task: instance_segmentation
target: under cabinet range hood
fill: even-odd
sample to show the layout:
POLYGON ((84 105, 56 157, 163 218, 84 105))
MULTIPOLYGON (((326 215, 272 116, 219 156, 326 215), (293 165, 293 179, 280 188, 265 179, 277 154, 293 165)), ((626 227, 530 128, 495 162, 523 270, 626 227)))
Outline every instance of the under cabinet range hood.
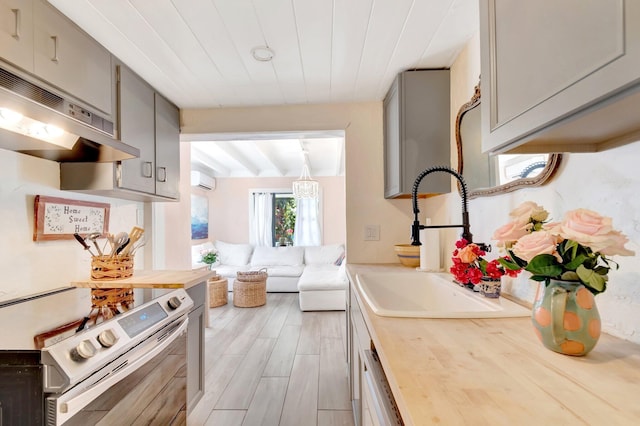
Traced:
POLYGON ((114 123, 107 119, 81 106, 69 97, 46 88, 31 76, 21 76, 18 72, 8 70, 5 64, 0 64, 0 148, 59 162, 114 162, 139 156, 139 150, 114 138, 114 123))

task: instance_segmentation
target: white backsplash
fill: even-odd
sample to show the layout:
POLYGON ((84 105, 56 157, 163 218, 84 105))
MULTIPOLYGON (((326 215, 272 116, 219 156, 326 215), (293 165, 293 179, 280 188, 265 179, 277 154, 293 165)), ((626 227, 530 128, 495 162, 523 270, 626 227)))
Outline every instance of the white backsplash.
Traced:
MULTIPOLYGON (((550 220, 560 220, 566 211, 581 208, 590 209, 613 219, 613 226, 629 237, 627 248, 635 251, 637 255, 628 257, 614 256, 613 260, 619 264, 620 268, 609 273, 608 291, 597 296, 596 300, 605 332, 640 344, 640 238, 640 175, 637 170, 640 153, 640 141, 625 146, 596 153, 575 154, 565 155, 557 175, 547 185, 537 188, 529 188, 502 195, 474 199, 469 201, 471 229, 476 242, 493 243, 494 250, 489 257, 500 255, 491 239, 494 230, 509 221, 508 213, 524 201, 533 201, 545 207, 551 214, 550 220)), ((524 300, 533 302, 537 284, 522 276, 511 284, 505 285, 504 291, 524 300)), ((446 195, 448 218, 437 217, 443 223, 456 223, 460 222, 459 203, 460 197, 456 192, 446 195)), ((445 270, 451 266, 450 259, 459 231, 443 233, 445 270)), ((432 200, 425 200, 424 212, 441 211, 443 202, 440 196, 432 200)))
MULTIPOLYGON (((71 281, 85 279, 90 275, 90 256, 75 240, 33 241, 34 217, 34 209, 33 204, 35 195, 44 195, 79 200, 106 202, 111 205, 109 227, 110 232, 129 231, 137 222, 137 212, 144 209, 144 203, 88 195, 59 190, 59 163, 0 149, 0 167, 2 178, 0 182, 0 263, 0 301, 4 301, 67 286, 71 281)), ((141 249, 136 256, 136 270, 143 266, 143 252, 141 249)))

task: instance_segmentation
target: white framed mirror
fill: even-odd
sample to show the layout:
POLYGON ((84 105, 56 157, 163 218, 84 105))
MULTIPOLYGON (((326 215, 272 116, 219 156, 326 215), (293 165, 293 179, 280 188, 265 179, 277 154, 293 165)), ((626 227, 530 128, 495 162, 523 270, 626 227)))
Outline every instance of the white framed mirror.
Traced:
POLYGON ((469 199, 483 196, 487 196, 510 192, 520 188, 540 186, 549 180, 557 171, 562 158, 562 154, 505 154, 493 156, 483 153, 481 148, 480 91, 480 84, 478 84, 470 101, 461 106, 457 114, 455 132, 458 157, 458 172, 463 176, 467 186, 469 199))

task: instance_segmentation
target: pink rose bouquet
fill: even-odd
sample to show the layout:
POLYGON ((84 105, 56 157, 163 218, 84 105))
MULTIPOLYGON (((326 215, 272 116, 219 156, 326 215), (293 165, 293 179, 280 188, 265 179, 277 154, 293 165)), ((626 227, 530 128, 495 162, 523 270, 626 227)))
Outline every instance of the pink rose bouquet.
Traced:
POLYGON ((612 227, 612 219, 586 209, 579 209, 567 212, 563 220, 556 223, 547 223, 548 212, 534 202, 526 202, 510 213, 511 221, 495 231, 493 239, 498 241, 498 247, 504 247, 511 255, 511 259, 499 259, 500 263, 503 267, 513 271, 525 270, 530 272, 533 280, 549 283, 551 279, 582 282, 594 295, 606 291, 607 275, 612 267, 618 268, 618 264, 606 256, 617 255, 634 255, 634 252, 625 248, 628 238, 612 227))
MULTIPOLYGON (((453 253, 452 258, 453 264, 449 271, 454 275, 455 280, 461 284, 478 284, 485 277, 494 279, 498 279, 503 275, 507 274, 511 276, 515 276, 521 271, 518 269, 513 270, 504 267, 500 264, 498 259, 488 261, 482 257, 487 253, 474 243, 469 243, 464 239, 460 239, 456 244, 456 248, 453 253)), ((505 257, 503 259, 510 262, 511 258, 505 257)))

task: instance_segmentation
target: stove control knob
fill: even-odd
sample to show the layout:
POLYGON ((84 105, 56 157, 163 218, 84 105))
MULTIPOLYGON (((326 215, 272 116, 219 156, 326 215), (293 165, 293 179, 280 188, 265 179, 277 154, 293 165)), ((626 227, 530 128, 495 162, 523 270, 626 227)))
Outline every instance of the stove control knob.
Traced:
POLYGON ((113 329, 108 329, 101 332, 97 337, 97 339, 101 346, 105 348, 108 348, 112 346, 117 342, 119 338, 113 329))
POLYGON ((72 349, 70 353, 71 357, 74 361, 80 362, 90 358, 95 355, 96 351, 95 347, 90 340, 84 340, 79 343, 76 347, 72 349))
POLYGON ((167 303, 168 307, 173 310, 177 309, 181 306, 182 302, 181 301, 177 296, 174 296, 170 298, 167 303))

